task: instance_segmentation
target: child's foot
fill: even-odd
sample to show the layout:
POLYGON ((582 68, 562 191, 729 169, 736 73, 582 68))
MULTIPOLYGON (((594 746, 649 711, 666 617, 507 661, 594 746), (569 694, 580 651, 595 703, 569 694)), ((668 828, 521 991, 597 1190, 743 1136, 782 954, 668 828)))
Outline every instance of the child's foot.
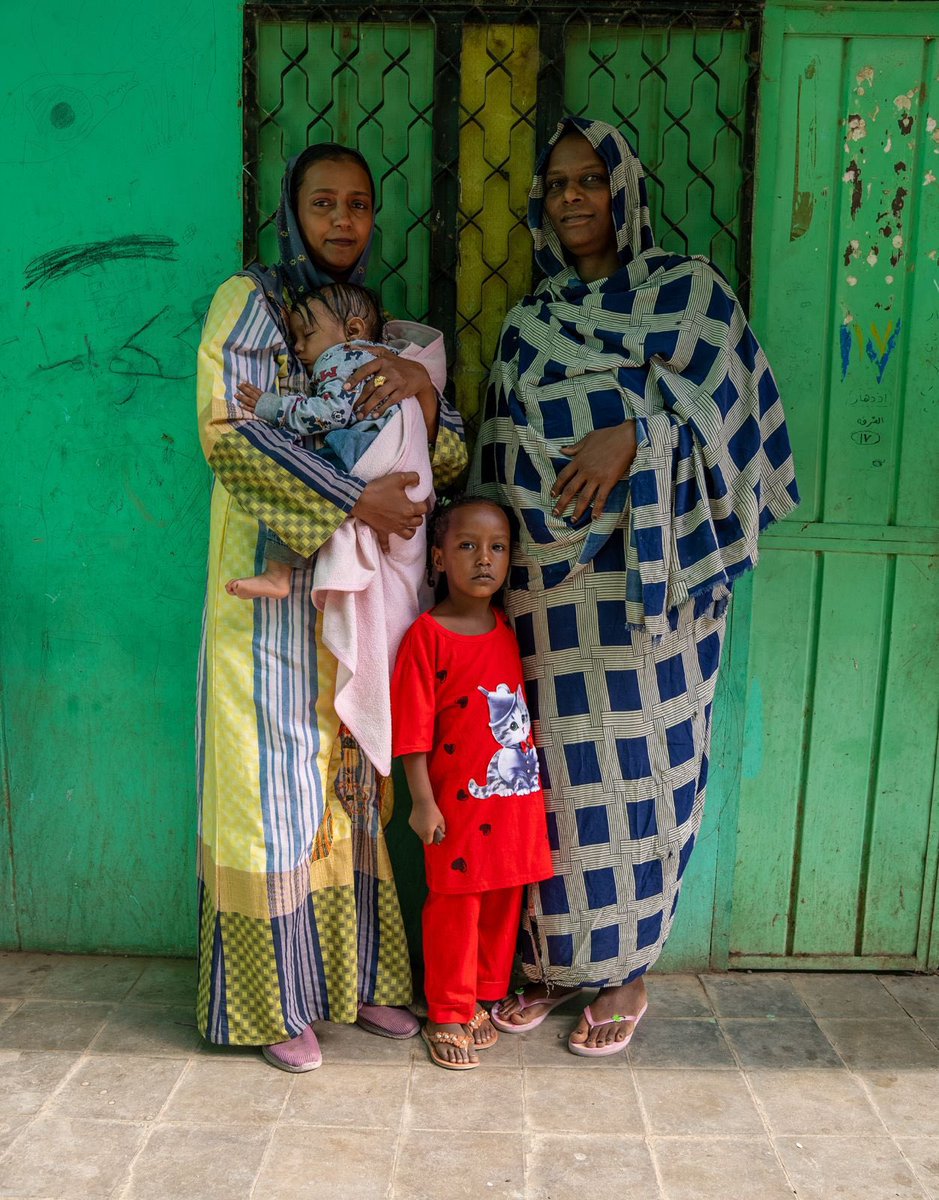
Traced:
POLYGON ((263 598, 284 599, 290 594, 290 579, 271 578, 266 572, 256 576, 231 580, 225 585, 227 593, 237 598, 248 600, 263 598))
POLYGON ((474 1049, 472 1036, 467 1034, 462 1023, 435 1023, 428 1020, 422 1032, 432 1055, 436 1061, 457 1066, 478 1065, 479 1061, 474 1049))
POLYGON ((471 1020, 463 1026, 464 1031, 472 1037, 475 1049, 488 1048, 495 1044, 499 1036, 492 1024, 488 1012, 479 1005, 471 1020))

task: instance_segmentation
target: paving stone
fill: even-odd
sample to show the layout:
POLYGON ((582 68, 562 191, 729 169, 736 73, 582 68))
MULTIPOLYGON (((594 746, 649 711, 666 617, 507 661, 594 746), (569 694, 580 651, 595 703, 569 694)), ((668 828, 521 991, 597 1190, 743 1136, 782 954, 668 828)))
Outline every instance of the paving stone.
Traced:
MULTIPOLYGON (((213 1125, 193 1126, 161 1124, 156 1126, 133 1165, 126 1189, 120 1200, 174 1200, 188 1198, 203 1200, 236 1200, 250 1195, 272 1135, 272 1128, 244 1126, 219 1129, 213 1125)), ((320 1164, 315 1153, 308 1145, 307 1171, 320 1164)))
POLYGON ((153 1006, 136 1006, 125 1003, 117 1009, 100 1032, 90 1049, 93 1054, 131 1054, 176 1057, 189 1057, 202 1043, 195 1025, 194 1014, 190 1008, 173 1008, 153 1006))
POLYGON ((466 1072, 447 1071, 432 1064, 416 1065, 411 1076, 411 1085, 407 1108, 406 1123, 409 1128, 453 1131, 455 1119, 461 1131, 522 1132, 524 1102, 521 1072, 490 1067, 483 1060, 480 1067, 466 1072))
POLYGON ((553 1067, 527 1067, 524 1073, 526 1127, 537 1132, 590 1134, 607 1132, 630 1136, 642 1135, 644 1128, 632 1072, 606 1073, 600 1081, 593 1071, 568 1071, 560 1075, 553 1067))
POLYGON ((628 1049, 629 1061, 637 1069, 735 1069, 736 1065, 729 1047, 718 1024, 715 1019, 659 1019, 646 1017, 640 1025, 628 1049))
POLYGON ((709 1017, 713 1015, 712 1007, 708 996, 699 978, 694 975, 672 975, 658 976, 650 972, 646 977, 649 1000, 649 1015, 657 1018, 668 1017, 709 1017))
POLYGON ((532 1139, 526 1200, 619 1200, 626 1195, 656 1200, 660 1195, 649 1149, 640 1138, 629 1138, 608 1134, 602 1136, 535 1134, 532 1139))
POLYGON ((805 1135, 798 1138, 776 1138, 776 1147, 800 1200, 914 1200, 922 1200, 925 1194, 891 1138, 887 1137, 821 1137, 805 1135))
POLYGON ((272 1067, 258 1054, 248 1059, 238 1057, 224 1058, 197 1056, 189 1062, 162 1115, 162 1120, 171 1123, 204 1123, 210 1113, 212 1122, 220 1126, 239 1125, 274 1124, 282 1114, 287 1097, 296 1077, 272 1067))
POLYGON ((53 968, 54 962, 59 956, 18 952, 0 952, 0 997, 5 998, 23 997, 32 994, 42 983, 45 977, 53 968))
POLYGON ((41 1050, 82 1051, 91 1043, 113 1011, 111 1005, 95 1003, 43 1001, 27 999, 0 1025, 0 1048, 33 1051, 41 1050))
POLYGON ((124 999, 144 970, 148 960, 141 958, 104 958, 97 956, 55 956, 50 963, 50 970, 44 974, 32 995, 37 998, 61 1000, 116 1001, 124 999))
POLYGON ((898 1003, 878 978, 857 973, 807 973, 790 976, 792 986, 815 1017, 868 1018, 899 1018, 898 1003))
POLYGON ((702 976, 702 981, 717 1014, 726 1017, 750 1017, 757 1018, 780 1017, 808 1017, 809 1013, 804 1003, 788 978, 773 974, 743 975, 735 974, 702 976))
POLYGON ((939 1135, 939 1071, 900 1070, 895 1072, 861 1072, 860 1077, 866 1086, 869 1098, 889 1132, 895 1135, 939 1135))
POLYGON ((819 1020, 819 1024, 849 1067, 858 1070, 894 1070, 939 1068, 939 1050, 910 1019, 896 1020, 845 1020, 832 1018, 819 1020))
POLYGON ((761 1135, 766 1131, 742 1074, 712 1071, 662 1070, 662 1071, 636 1071, 636 1081, 648 1124, 648 1130, 652 1135, 693 1136, 761 1135))
POLYGON ((252 1200, 386 1200, 390 1193, 389 1184, 393 1170, 397 1140, 397 1131, 381 1129, 348 1129, 313 1127, 279 1127, 275 1132, 252 1196, 252 1200))
POLYGON ((130 1121, 155 1121, 184 1069, 184 1062, 130 1055, 100 1057, 85 1056, 74 1073, 49 1103, 47 1113, 62 1116, 130 1121))
POLYGON ((26 1125, 48 1100, 58 1086, 79 1061, 79 1054, 45 1052, 0 1051, 0 1156, 6 1150, 26 1125))
MULTIPOLYGON (((441 1136, 440 1131, 410 1130, 402 1134, 393 1180, 393 1196, 400 1200, 525 1200, 525 1172, 523 1139, 516 1134, 461 1132, 457 1138, 441 1136)), ((361 1200, 356 1194, 349 1200, 361 1200)))
POLYGON ((732 1197, 750 1200, 792 1200, 792 1191, 768 1138, 710 1138, 705 1139, 691 1138, 657 1138, 652 1141, 652 1152, 658 1167, 663 1200, 728 1200, 732 1197))
POLYGON ((883 1136, 883 1123, 870 1103, 860 1083, 845 1069, 816 1070, 749 1071, 747 1077, 772 1132, 777 1135, 800 1134, 843 1135, 869 1133, 883 1136))
POLYGON ((816 1023, 811 1020, 783 1018, 774 1020, 721 1019, 721 1028, 739 1058, 744 1069, 793 1069, 817 1067, 842 1068, 841 1060, 816 1023))
POLYGON ((939 1136, 914 1138, 904 1137, 896 1140, 929 1200, 939 1200, 939 1136))
POLYGON ((367 1127, 397 1130, 401 1126, 411 1069, 409 1062, 390 1064, 355 1064, 324 1062, 322 1067, 313 1072, 297 1076, 281 1117, 282 1125, 307 1125, 349 1127, 367 1127))
POLYGON ((136 1004, 152 1003, 166 1005, 195 1006, 197 981, 195 961, 190 959, 161 959, 148 961, 128 997, 130 1001, 136 1004))
POLYGON ((915 1018, 939 1018, 939 975, 901 976, 884 975, 878 978, 882 984, 909 1015, 915 1018))
MULTIPOLYGON (((110 1197, 126 1173, 128 1165, 146 1137, 146 1126, 107 1121, 83 1120, 59 1116, 39 1116, 25 1127, 0 1164, 0 1195, 8 1197, 54 1197, 58 1200, 90 1200, 97 1197, 110 1197)), ((160 1199, 166 1200, 167 1192, 160 1199)))

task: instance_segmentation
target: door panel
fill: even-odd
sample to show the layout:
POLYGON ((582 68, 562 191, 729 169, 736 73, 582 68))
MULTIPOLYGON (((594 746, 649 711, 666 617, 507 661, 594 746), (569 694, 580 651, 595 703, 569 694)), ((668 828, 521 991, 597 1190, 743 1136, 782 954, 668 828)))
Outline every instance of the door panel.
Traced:
POLYGON ((939 245, 939 142, 931 107, 937 104, 936 4, 899 10, 871 4, 862 20, 846 10, 775 9, 767 13, 757 166, 754 253, 755 319, 780 382, 792 433, 803 504, 792 518, 767 533, 757 575, 748 671, 748 710, 730 940, 730 963, 743 966, 925 967, 936 875, 935 814, 937 560, 939 516, 933 459, 939 272, 933 247, 939 245), (768 863, 770 886, 759 868, 768 863))

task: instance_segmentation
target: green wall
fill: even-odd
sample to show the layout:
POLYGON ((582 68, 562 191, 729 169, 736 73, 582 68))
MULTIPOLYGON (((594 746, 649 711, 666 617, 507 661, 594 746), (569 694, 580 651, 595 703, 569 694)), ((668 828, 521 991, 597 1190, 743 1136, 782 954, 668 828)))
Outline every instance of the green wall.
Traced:
POLYGON ((200 318, 215 284, 241 264, 241 14, 235 0, 166 0, 139 6, 103 0, 90 7, 54 0, 44 5, 7 4, 0 15, 3 72, 0 195, 5 229, 0 307, 0 379, 11 424, 4 442, 3 547, 7 566, 0 643, 5 770, 0 889, 0 946, 85 951, 192 952, 194 923, 194 831, 193 700, 204 573, 209 478, 196 440, 193 381, 200 318))

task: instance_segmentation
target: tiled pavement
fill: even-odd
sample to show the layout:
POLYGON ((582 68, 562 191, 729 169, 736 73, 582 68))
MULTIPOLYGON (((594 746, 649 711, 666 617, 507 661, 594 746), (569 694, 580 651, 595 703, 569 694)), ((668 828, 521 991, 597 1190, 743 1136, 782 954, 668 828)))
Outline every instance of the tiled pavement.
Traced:
POLYGON ((650 977, 650 1010, 627 1054, 591 1063, 568 1054, 564 1041, 573 1019, 561 1009, 530 1035, 501 1038, 474 1073, 447 1073, 431 1065, 421 1041, 391 1042, 350 1027, 320 1026, 324 1067, 303 1077, 278 1073, 251 1050, 219 1050, 202 1045, 192 1022, 193 965, 186 961, 0 954, 0 1196, 54 1200, 177 1200, 444 1200, 488 1197, 521 1200, 783 1200, 939 1199, 939 977, 752 974, 650 977))

